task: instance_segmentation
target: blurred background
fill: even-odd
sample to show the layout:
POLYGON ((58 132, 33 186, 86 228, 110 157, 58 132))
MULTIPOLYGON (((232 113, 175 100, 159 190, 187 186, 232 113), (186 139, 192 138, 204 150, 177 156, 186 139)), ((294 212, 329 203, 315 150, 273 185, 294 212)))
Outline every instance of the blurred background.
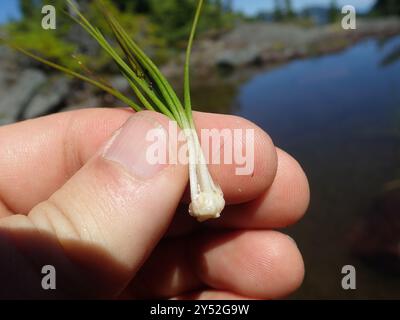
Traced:
MULTIPOLYGON (((306 217, 297 225, 285 230, 296 239, 305 259, 306 273, 304 284, 291 298, 400 298, 400 0, 209 0, 206 5, 192 59, 193 97, 197 110, 241 115, 258 124, 270 134, 276 145, 288 151, 301 163, 309 178, 311 189, 311 205, 306 217), (342 266, 352 264, 357 270, 357 290, 346 290, 341 288, 342 266), (357 30, 343 30, 340 22, 343 17, 341 7, 350 4, 357 9, 357 30)), ((101 78, 120 90, 129 92, 129 87, 108 58, 88 36, 61 12, 63 0, 48 1, 36 0, 2 0, 0 6, 0 35, 47 58, 91 76, 101 78), (46 31, 41 28, 43 3, 55 4, 58 10, 56 30, 46 31)), ((51 113, 83 107, 121 106, 111 97, 83 83, 61 75, 0 45, 0 124, 6 124, 51 113)), ((164 72, 180 93, 184 49, 196 2, 192 0, 107 0, 107 5, 129 32, 162 67, 164 72)), ((91 1, 76 1, 93 22, 107 32, 106 24, 91 1)))

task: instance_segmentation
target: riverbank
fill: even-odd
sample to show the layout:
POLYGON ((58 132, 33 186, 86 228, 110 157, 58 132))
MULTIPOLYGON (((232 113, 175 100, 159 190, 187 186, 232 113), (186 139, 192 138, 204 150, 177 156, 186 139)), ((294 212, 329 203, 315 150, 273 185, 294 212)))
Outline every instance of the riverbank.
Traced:
MULTIPOLYGON (((396 17, 386 18, 357 20, 357 30, 344 30, 339 23, 325 26, 303 27, 294 24, 268 23, 261 22, 241 24, 229 32, 215 39, 204 39, 195 46, 192 58, 192 65, 198 74, 208 75, 215 68, 225 71, 272 64, 283 63, 295 59, 330 53, 341 50, 366 37, 388 37, 393 35, 400 34, 400 19, 396 17)), ((163 68, 166 73, 173 76, 180 72, 178 66, 182 65, 184 57, 180 56, 177 60, 172 61, 163 68)))
MULTIPOLYGON (((301 27, 297 25, 259 22, 255 23, 241 23, 227 33, 212 37, 200 37, 196 43, 192 58, 192 85, 197 86, 208 86, 207 91, 226 97, 216 111, 223 112, 230 106, 231 92, 235 91, 235 87, 257 72, 297 59, 340 51, 358 41, 367 37, 389 37, 400 33, 400 18, 389 18, 357 21, 357 30, 343 30, 339 24, 316 27, 301 27)), ((8 49, 0 46, 0 125, 73 108, 121 105, 111 97, 87 85, 55 73, 50 73, 28 59, 16 54, 8 49)), ((184 58, 183 53, 162 67, 163 72, 180 86, 184 58)), ((122 91, 130 92, 128 84, 120 75, 105 75, 111 84, 122 91)))

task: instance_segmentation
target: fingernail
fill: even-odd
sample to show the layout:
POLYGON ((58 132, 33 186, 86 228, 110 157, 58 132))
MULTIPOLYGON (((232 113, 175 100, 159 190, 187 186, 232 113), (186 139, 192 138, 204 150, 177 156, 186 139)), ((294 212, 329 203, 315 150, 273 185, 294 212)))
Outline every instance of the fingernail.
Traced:
POLYGON ((121 164, 129 172, 136 177, 143 179, 150 179, 167 166, 167 162, 157 161, 152 157, 148 151, 150 146, 154 144, 156 140, 160 144, 160 139, 153 140, 155 135, 163 138, 161 143, 166 143, 167 137, 167 132, 161 124, 152 118, 138 114, 133 115, 111 139, 104 152, 104 158, 121 164))

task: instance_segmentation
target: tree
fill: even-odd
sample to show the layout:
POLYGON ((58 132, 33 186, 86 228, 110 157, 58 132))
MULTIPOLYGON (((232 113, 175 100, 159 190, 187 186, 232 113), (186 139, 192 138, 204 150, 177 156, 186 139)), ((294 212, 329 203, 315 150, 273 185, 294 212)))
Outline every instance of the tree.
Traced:
POLYGON ((289 19, 293 19, 295 17, 295 13, 294 13, 292 5, 292 1, 290 0, 285 0, 285 10, 286 18, 289 19))
POLYGON ((34 0, 20 0, 19 3, 20 10, 23 16, 28 18, 33 16, 37 7, 34 0))
MULTIPOLYGON (((174 45, 178 43, 182 40, 186 40, 190 30, 194 13, 196 9, 197 1, 189 0, 149 0, 150 6, 150 18, 158 27, 160 35, 164 39, 170 44, 174 45)), ((209 0, 204 3, 203 12, 199 25, 199 32, 211 29, 220 29, 226 22, 226 16, 223 10, 223 1, 219 0, 209 0)))
MULTIPOLYGON (((72 67, 78 64, 70 56, 78 51, 87 56, 86 62, 92 65, 98 61, 100 66, 106 66, 109 60, 105 54, 97 59, 90 59, 89 55, 102 55, 103 51, 97 51, 97 47, 89 37, 80 34, 81 28, 71 19, 66 15, 62 14, 62 10, 67 8, 65 0, 18 0, 23 18, 7 26, 11 35, 16 44, 56 62, 72 67), (43 32, 41 25, 42 14, 41 10, 43 5, 48 3, 55 5, 57 12, 57 28, 51 32, 43 32)), ((150 51, 153 56, 162 60, 166 58, 169 53, 187 41, 197 3, 195 0, 101 0, 107 12, 111 13, 137 42, 150 51)), ((207 0, 204 4, 203 14, 200 20, 199 31, 218 30, 231 26, 235 18, 235 14, 227 12, 232 0, 207 0)), ((113 39, 108 25, 97 5, 99 0, 75 0, 88 19, 103 32, 106 37, 113 39)))
POLYGON ((280 0, 275 0, 274 3, 275 4, 274 9, 274 14, 273 12, 274 19, 275 21, 279 21, 283 20, 284 15, 283 14, 282 8, 282 4, 280 0))
MULTIPOLYGON (((51 2, 43 0, 19 0, 19 6, 22 16, 23 20, 28 21, 26 20, 41 19, 42 15, 42 7, 47 4, 51 4, 51 5, 55 6, 56 10, 61 12, 64 7, 65 9, 65 0, 52 0, 51 2)), ((60 15, 56 18, 58 18, 64 15, 60 15)))
POLYGON ((337 21, 339 15, 338 12, 337 0, 331 0, 329 9, 328 10, 328 21, 332 23, 337 21))

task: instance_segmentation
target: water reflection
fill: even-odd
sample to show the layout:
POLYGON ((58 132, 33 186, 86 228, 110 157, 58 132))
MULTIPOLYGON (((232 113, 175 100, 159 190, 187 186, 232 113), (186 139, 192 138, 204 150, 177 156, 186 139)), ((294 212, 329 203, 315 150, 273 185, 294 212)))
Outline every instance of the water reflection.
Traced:
POLYGON ((383 66, 389 65, 393 63, 398 61, 400 58, 400 45, 398 45, 382 59, 381 64, 383 66))
MULTIPOLYGON (((400 278, 380 267, 386 263, 377 254, 373 267, 355 255, 354 239, 364 241, 368 232, 374 233, 375 244, 384 247, 390 243, 398 244, 397 251, 392 250, 394 267, 400 258, 400 223, 384 223, 390 215, 389 221, 400 221, 400 207, 394 207, 389 213, 374 209, 377 202, 376 197, 389 182, 400 178, 400 63, 398 56, 400 45, 400 36, 383 41, 370 39, 337 54, 295 61, 279 68, 255 76, 239 88, 236 98, 236 107, 233 112, 250 119, 265 129, 272 137, 278 146, 287 150, 301 162, 309 178, 312 192, 311 207, 305 219, 298 225, 288 230, 297 240, 304 255, 307 273, 304 285, 294 297, 303 298, 364 298, 373 297, 400 298, 400 278), (342 265, 353 264, 357 271, 357 290, 344 291, 340 286, 342 265), (372 219, 376 222, 382 215, 387 217, 379 223, 368 221, 371 211, 375 212, 372 219), (382 234, 391 235, 389 240, 382 234), (387 239, 385 244, 380 239, 387 239)), ((374 250, 368 253, 373 256, 374 250)))
POLYGON ((382 272, 400 276, 400 204, 400 179, 386 183, 384 188, 381 194, 376 197, 369 209, 359 220, 355 225, 350 236, 353 252, 371 266, 382 272))
POLYGON ((198 108, 205 112, 223 113, 228 114, 233 112, 238 109, 238 102, 234 101, 238 90, 238 84, 234 82, 227 81, 223 82, 221 81, 217 83, 208 83, 205 81, 200 84, 196 84, 196 90, 194 90, 192 94, 192 98, 198 108))

